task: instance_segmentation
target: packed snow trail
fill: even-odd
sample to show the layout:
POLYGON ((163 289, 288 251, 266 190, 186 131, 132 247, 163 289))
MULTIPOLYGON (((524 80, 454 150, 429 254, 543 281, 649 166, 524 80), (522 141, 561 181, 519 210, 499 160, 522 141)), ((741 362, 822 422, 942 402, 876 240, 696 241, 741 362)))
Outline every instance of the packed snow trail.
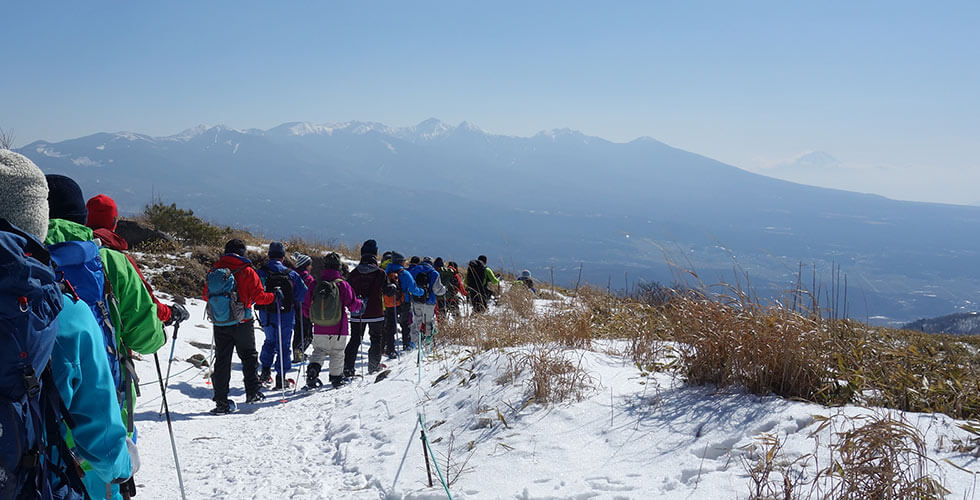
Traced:
MULTIPOLYGON (((595 342, 595 351, 568 351, 591 375, 594 388, 582 401, 544 407, 526 403, 526 374, 512 382, 500 382, 512 361, 501 352, 444 352, 422 364, 422 384, 413 352, 387 364, 392 373, 378 384, 373 377, 358 377, 347 387, 290 393, 285 404, 270 390, 264 403, 245 405, 240 366, 234 357, 230 397, 238 403, 238 411, 224 416, 210 415, 212 391, 203 370, 184 361, 196 354, 208 357, 212 330, 203 317, 203 302, 194 300, 187 304, 193 318, 180 327, 168 396, 188 499, 446 499, 446 493, 437 480, 429 488, 419 435, 418 412, 422 413, 429 428, 428 437, 455 499, 707 499, 748 498, 750 485, 744 462, 748 450, 764 433, 780 437, 788 460, 814 452, 815 442, 810 436, 819 426, 814 416, 829 417, 838 423, 820 432, 820 443, 830 442, 832 429, 843 429, 845 417, 876 412, 858 407, 833 408, 704 387, 686 386, 665 373, 642 377, 615 342, 595 342)), ((143 467, 136 477, 141 498, 179 499, 166 422, 159 417, 159 386, 151 356, 138 362, 143 394, 137 401, 136 416, 143 467)), ((923 432, 933 464, 928 469, 959 499, 975 497, 974 476, 942 462, 945 458, 966 469, 980 468, 972 453, 955 451, 954 443, 973 437, 957 427, 961 422, 942 415, 896 412, 923 432)), ((829 459, 822 451, 821 466, 829 459)))

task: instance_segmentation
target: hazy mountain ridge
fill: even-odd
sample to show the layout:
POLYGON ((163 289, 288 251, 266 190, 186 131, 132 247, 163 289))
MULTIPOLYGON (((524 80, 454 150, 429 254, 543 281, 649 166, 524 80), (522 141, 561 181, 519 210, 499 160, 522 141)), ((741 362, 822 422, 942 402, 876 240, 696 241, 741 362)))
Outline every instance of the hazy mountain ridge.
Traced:
POLYGON ((901 328, 921 331, 929 333, 940 333, 964 335, 975 335, 980 334, 980 314, 974 311, 969 312, 960 313, 925 319, 920 319, 906 324, 901 328))
POLYGON ((89 196, 103 191, 114 196, 124 212, 136 212, 155 195, 222 223, 240 224, 275 237, 294 234, 355 242, 375 236, 383 246, 413 253, 443 254, 464 261, 480 253, 491 255, 492 265, 528 269, 548 280, 548 267, 555 266, 557 281, 574 281, 581 261, 586 280, 620 289, 639 278, 672 281, 663 250, 679 265, 692 264, 704 282, 732 281, 733 263, 744 269, 764 296, 793 288, 800 261, 829 273, 831 261, 841 265, 850 278, 851 312, 857 317, 882 316, 898 319, 941 315, 979 300, 980 271, 973 271, 980 238, 980 208, 894 201, 877 196, 805 186, 758 175, 645 138, 619 144, 562 128, 526 137, 492 135, 467 122, 453 127, 432 118, 412 127, 395 128, 371 121, 334 124, 288 123, 266 130, 199 126, 165 138, 129 133, 101 133, 58 143, 38 141, 19 149, 47 172, 65 173, 77 179, 89 196), (918 293, 933 286, 937 293, 918 293))

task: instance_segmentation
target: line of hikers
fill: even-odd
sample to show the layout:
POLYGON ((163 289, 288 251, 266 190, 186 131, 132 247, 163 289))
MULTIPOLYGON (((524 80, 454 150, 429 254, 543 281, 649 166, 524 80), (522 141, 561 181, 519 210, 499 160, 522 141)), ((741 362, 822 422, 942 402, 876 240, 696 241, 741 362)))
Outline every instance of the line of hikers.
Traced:
MULTIPOLYGON (((400 327, 402 351, 409 351, 430 340, 436 329, 437 314, 460 315, 460 300, 468 297, 475 313, 484 312, 499 279, 486 264, 488 258, 482 255, 468 264, 465 279, 461 277, 456 263, 428 257, 405 258, 400 252, 386 251, 379 262, 377 241, 370 239, 361 244, 359 263, 348 271, 337 253, 326 254, 318 279, 311 274, 312 257, 298 252, 292 253, 292 263, 287 265, 285 247, 278 241, 269 244, 266 263, 255 268, 246 255, 247 247, 241 239, 232 239, 226 243, 223 254, 208 273, 202 296, 207 302, 207 313, 214 325, 215 358, 212 378, 215 406, 211 413, 224 414, 232 411, 233 403, 228 398, 232 352, 236 352, 241 361, 247 404, 263 400, 262 386, 272 385, 273 390, 282 390, 289 382, 287 375, 295 363, 303 361, 305 351, 312 345, 304 389, 314 389, 323 385, 319 377, 324 361, 328 360, 329 383, 336 389, 355 375, 355 363, 366 332, 369 339, 367 370, 369 375, 383 370, 382 357, 397 358, 396 335, 400 327), (254 309, 265 336, 261 351, 256 351, 253 332, 254 309)), ((518 280, 534 291, 529 271, 524 270, 518 280)))
MULTIPOLYGON (((119 218, 115 202, 103 193, 86 200, 77 182, 63 175, 44 175, 32 161, 16 152, 0 150, 0 364, 0 498, 126 499, 136 494, 134 475, 139 470, 138 433, 134 423, 134 405, 140 386, 133 360, 142 355, 153 355, 160 371, 156 353, 167 341, 164 325, 176 326, 190 317, 184 305, 161 303, 128 251, 128 243, 115 232, 119 218)), ((484 312, 499 278, 486 265, 485 255, 470 262, 463 280, 454 262, 406 257, 396 252, 386 252, 379 264, 377 243, 370 239, 362 244, 360 261, 349 273, 336 253, 325 256, 319 278, 311 274, 312 257, 294 252, 291 269, 285 265, 285 247, 276 241, 269 245, 267 262, 256 270, 246 256, 246 245, 238 239, 229 241, 206 279, 204 295, 214 330, 215 359, 212 380, 216 414, 231 411, 228 396, 232 351, 242 360, 247 403, 262 400, 261 386, 276 371, 275 385, 282 387, 293 360, 300 361, 311 344, 306 387, 320 386, 319 372, 327 359, 330 384, 338 388, 351 376, 365 331, 369 337, 368 372, 382 370, 382 356, 398 357, 394 339, 400 326, 402 348, 409 351, 435 333, 437 312, 458 316, 461 301, 468 296, 474 312, 484 312), (254 308, 265 335, 261 355, 255 351, 254 308)), ((533 288, 526 270, 520 279, 533 288)))

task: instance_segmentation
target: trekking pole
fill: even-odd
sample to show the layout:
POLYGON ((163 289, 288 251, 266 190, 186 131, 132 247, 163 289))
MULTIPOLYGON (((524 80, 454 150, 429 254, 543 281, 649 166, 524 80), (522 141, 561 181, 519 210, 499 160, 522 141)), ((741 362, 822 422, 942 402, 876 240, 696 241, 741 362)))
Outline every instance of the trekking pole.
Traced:
POLYGON ((428 484, 430 488, 433 487, 433 482, 429 460, 428 449, 426 445, 426 441, 425 432, 423 428, 420 432, 420 440, 422 441, 422 445, 424 456, 428 479, 428 484))
POLYGON ((286 400, 285 390, 287 384, 284 369, 285 364, 283 356, 281 309, 278 297, 276 301, 277 322, 278 344, 277 348, 279 356, 280 372, 279 370, 281 397, 281 402, 285 404, 286 400))
MULTIPOLYGON (((169 379, 171 372, 172 362, 174 358, 176 339, 177 341, 177 334, 179 327, 180 322, 176 322, 173 327, 172 342, 170 356, 168 361, 168 365, 166 377, 164 382, 163 391, 166 391, 169 386, 169 379)), ((162 401, 161 407, 158 418, 162 418, 164 410, 164 404, 162 401)))
POLYGON ((158 355, 154 351, 154 358, 162 395, 164 410, 166 417, 175 464, 178 481, 182 499, 186 500, 186 497, 178 456, 169 408, 167 401, 162 373, 158 355))
POLYGON ((297 323, 299 327, 300 351, 300 355, 299 360, 296 364, 297 374, 293 392, 296 393, 299 389, 299 382, 302 378, 302 368, 305 364, 304 360, 305 354, 304 350, 305 340, 305 334, 303 322, 303 314, 301 306, 297 305, 296 311, 294 313, 296 316, 297 323))

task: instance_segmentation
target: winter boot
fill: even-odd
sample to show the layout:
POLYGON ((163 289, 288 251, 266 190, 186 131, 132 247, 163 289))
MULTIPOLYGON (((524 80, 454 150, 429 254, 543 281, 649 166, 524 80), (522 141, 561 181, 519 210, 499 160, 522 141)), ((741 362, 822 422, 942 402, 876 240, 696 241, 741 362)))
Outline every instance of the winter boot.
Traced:
POLYGON ((259 380, 260 384, 267 384, 271 382, 271 368, 267 367, 263 367, 259 376, 259 380))
POLYGON ((261 392, 257 391, 253 393, 246 396, 245 403, 256 403, 260 402, 266 398, 261 392))
POLYGON ((280 390, 284 388, 289 388, 290 383, 289 379, 285 379, 282 375, 277 374, 275 380, 275 384, 273 390, 280 390))
POLYGON ((330 375, 329 379, 332 385, 335 389, 345 385, 345 382, 343 376, 336 376, 330 375))
POLYGON ((322 382, 319 380, 318 376, 321 368, 321 364, 317 363, 311 363, 308 367, 307 374, 307 378, 306 389, 314 389, 318 387, 322 386, 322 382))
POLYGON ((216 415, 227 414, 232 412, 231 406, 231 402, 228 400, 221 401, 216 401, 216 407, 209 412, 216 415))

